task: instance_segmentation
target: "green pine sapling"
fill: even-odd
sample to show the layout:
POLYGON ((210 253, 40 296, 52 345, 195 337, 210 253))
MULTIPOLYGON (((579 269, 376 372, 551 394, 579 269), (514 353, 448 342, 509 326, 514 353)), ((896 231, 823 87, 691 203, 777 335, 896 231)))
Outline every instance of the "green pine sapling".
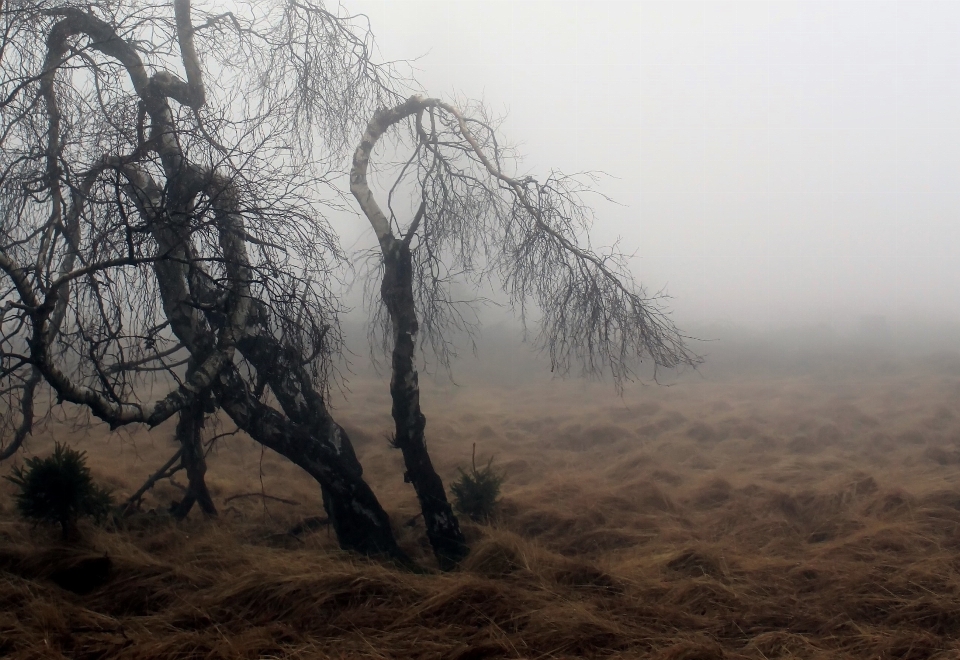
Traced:
POLYGON ((468 473, 459 468, 460 476, 451 486, 455 507, 460 514, 466 515, 476 522, 482 522, 488 520, 493 514, 499 501, 500 490, 505 476, 492 467, 493 457, 491 457, 486 466, 479 471, 476 466, 476 443, 473 444, 472 471, 468 473))
POLYGON ((92 480, 89 469, 86 465, 86 454, 57 443, 53 454, 45 458, 34 457, 26 459, 25 466, 13 468, 13 475, 4 477, 17 486, 16 505, 21 516, 39 522, 51 522, 60 524, 64 541, 77 537, 77 521, 82 517, 91 516, 98 521, 108 514, 112 501, 109 491, 98 486, 92 480))

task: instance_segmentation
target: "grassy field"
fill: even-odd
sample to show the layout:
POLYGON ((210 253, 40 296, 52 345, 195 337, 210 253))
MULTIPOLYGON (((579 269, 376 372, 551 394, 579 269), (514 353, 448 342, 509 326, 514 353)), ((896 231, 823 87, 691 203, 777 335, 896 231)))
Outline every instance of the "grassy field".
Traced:
MULTIPOLYGON (((194 517, 179 525, 149 513, 129 519, 126 530, 86 528, 81 548, 60 548, 57 530, 24 525, 14 514, 9 483, 0 489, 0 655, 18 658, 486 658, 645 657, 681 660, 724 658, 960 658, 960 481, 960 357, 942 354, 914 360, 823 360, 799 370, 730 369, 682 378, 669 387, 634 386, 619 399, 609 385, 470 378, 461 386, 427 383, 424 401, 431 453, 447 483, 469 462, 472 443, 507 474, 502 507, 492 525, 464 524, 474 550, 458 572, 414 574, 341 553, 326 528, 296 539, 284 533, 301 519, 322 514, 319 492, 298 470, 238 435, 223 437, 210 459, 209 482, 221 514, 217 522, 194 517), (113 560, 106 583, 83 596, 56 586, 56 570, 106 554, 113 560), (294 503, 247 496, 225 501, 234 495, 262 492, 294 503)), ((355 379, 336 413, 351 432, 371 483, 393 518, 403 546, 425 567, 432 565, 411 487, 402 482, 399 453, 386 447, 390 423, 385 383, 366 376, 355 379)), ((124 496, 174 453, 170 427, 112 434, 53 421, 30 442, 30 451, 44 455, 58 438, 87 451, 96 477, 124 496)), ((165 481, 145 501, 144 510, 164 510, 181 492, 165 481)))

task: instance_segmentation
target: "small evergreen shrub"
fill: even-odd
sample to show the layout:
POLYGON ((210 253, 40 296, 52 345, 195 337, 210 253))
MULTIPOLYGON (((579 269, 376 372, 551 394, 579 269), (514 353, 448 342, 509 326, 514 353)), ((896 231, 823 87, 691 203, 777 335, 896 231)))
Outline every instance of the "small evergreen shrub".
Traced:
POLYGON ((4 477, 20 489, 16 496, 16 505, 21 517, 39 522, 50 522, 60 524, 65 541, 75 535, 78 518, 92 516, 98 521, 108 514, 112 501, 110 493, 94 484, 86 463, 86 454, 57 443, 53 454, 45 458, 33 457, 26 460, 24 468, 14 467, 12 476, 4 477))
POLYGON ((477 522, 482 522, 488 520, 494 512, 499 501, 500 490, 505 476, 492 467, 493 456, 484 468, 478 470, 476 466, 476 443, 473 448, 472 470, 468 473, 459 467, 460 476, 451 486, 455 507, 458 513, 465 515, 477 522))

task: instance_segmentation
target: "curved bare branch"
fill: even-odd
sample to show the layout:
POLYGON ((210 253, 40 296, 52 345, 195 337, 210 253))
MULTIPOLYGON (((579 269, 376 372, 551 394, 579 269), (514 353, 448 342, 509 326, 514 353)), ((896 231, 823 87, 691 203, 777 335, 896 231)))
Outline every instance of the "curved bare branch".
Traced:
POLYGON ((450 347, 442 335, 449 326, 460 327, 462 318, 450 293, 450 283, 460 277, 482 281, 494 271, 526 321, 528 300, 534 300, 540 317, 539 345, 550 354, 552 368, 565 373, 576 360, 587 374, 610 373, 618 387, 635 374, 635 364, 649 357, 655 369, 697 365, 701 359, 690 350, 662 306, 662 296, 649 297, 628 270, 627 257, 613 248, 599 253, 580 242, 589 228, 592 212, 580 199, 592 189, 579 178, 553 174, 544 181, 507 174, 508 153, 497 139, 495 123, 487 119, 481 107, 469 113, 441 99, 413 96, 395 107, 376 112, 354 154, 350 188, 378 237, 384 256, 394 239, 390 224, 369 187, 366 174, 371 153, 378 139, 392 127, 413 117, 413 168, 405 167, 397 181, 414 172, 417 210, 403 237, 409 245, 416 238, 413 257, 416 274, 414 291, 429 339, 443 353, 450 347))

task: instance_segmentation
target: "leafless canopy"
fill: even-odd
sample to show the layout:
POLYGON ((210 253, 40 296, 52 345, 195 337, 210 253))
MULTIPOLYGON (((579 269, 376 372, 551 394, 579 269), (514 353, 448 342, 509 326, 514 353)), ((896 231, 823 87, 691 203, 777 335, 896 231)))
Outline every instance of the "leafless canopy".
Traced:
POLYGON ((331 184, 346 148, 376 107, 394 101, 392 71, 371 64, 369 34, 364 23, 304 0, 260 2, 227 14, 214 3, 126 1, 83 2, 30 0, 0 4, 0 242, 0 384, 3 401, 2 455, 10 455, 29 431, 43 381, 52 385, 56 396, 81 403, 112 424, 143 420, 154 424, 178 410, 184 399, 178 386, 157 404, 147 382, 159 373, 182 379, 182 365, 193 355, 198 391, 216 370, 201 364, 237 360, 254 390, 263 391, 255 368, 231 350, 239 332, 252 323, 302 356, 313 386, 323 391, 339 347, 338 304, 330 288, 343 254, 323 215, 339 194, 331 184), (197 325, 190 337, 177 336, 176 322, 197 325), (212 333, 202 351, 201 331, 212 333))
POLYGON ((586 198, 597 194, 592 187, 597 178, 590 175, 571 176, 553 171, 544 179, 514 174, 516 155, 498 136, 498 124, 480 104, 470 103, 461 108, 439 99, 414 96, 393 108, 379 112, 370 123, 355 156, 352 187, 383 245, 384 236, 397 236, 411 247, 414 272, 414 295, 425 340, 443 360, 449 356, 450 344, 446 336, 451 328, 468 328, 470 320, 454 293, 457 283, 477 287, 485 280, 500 283, 523 320, 535 319, 537 345, 548 353, 553 370, 564 374, 577 367, 584 374, 610 374, 618 387, 635 376, 640 361, 650 360, 655 368, 695 365, 701 360, 691 351, 663 308, 661 295, 648 295, 629 270, 627 256, 614 248, 597 251, 590 246, 589 233, 594 217, 586 198), (387 212, 382 211, 366 183, 366 168, 374 144, 390 127, 405 127, 408 154, 387 196, 387 212), (400 193, 413 190, 413 203, 405 208, 400 193))
POLYGON ((448 357, 447 330, 466 325, 450 291, 456 281, 476 284, 495 274, 524 319, 531 304, 538 310, 541 345, 562 373, 578 362, 586 372, 611 372, 618 386, 645 356, 661 367, 696 363, 675 327, 632 278, 619 252, 596 253, 584 242, 592 215, 583 201, 587 180, 555 174, 542 181, 511 173, 510 154, 481 108, 397 93, 406 83, 371 59, 369 33, 363 21, 330 11, 312 0, 264 0, 227 12, 187 0, 157 3, 146 0, 30 0, 0 4, 0 400, 0 461, 15 452, 53 397, 82 405, 113 426, 134 423, 158 424, 176 413, 180 460, 191 484, 175 515, 185 515, 196 501, 208 516, 217 512, 203 479, 206 468, 201 433, 206 415, 221 408, 245 433, 296 463, 319 482, 331 524, 344 548, 403 559, 387 514, 366 482, 348 436, 330 414, 325 401, 334 358, 342 348, 334 283, 344 257, 323 213, 342 202, 338 183, 348 147, 362 134, 350 174, 350 189, 377 234, 383 258, 382 298, 392 326, 392 410, 409 480, 417 491, 431 543, 442 568, 453 566, 466 554, 465 540, 427 453, 415 360, 420 322, 440 358, 448 357), (383 214, 366 181, 372 149, 388 130, 410 151, 383 214), (404 223, 393 213, 393 195, 412 184, 416 201, 412 220, 404 223), (168 388, 157 397, 149 383, 168 388))

